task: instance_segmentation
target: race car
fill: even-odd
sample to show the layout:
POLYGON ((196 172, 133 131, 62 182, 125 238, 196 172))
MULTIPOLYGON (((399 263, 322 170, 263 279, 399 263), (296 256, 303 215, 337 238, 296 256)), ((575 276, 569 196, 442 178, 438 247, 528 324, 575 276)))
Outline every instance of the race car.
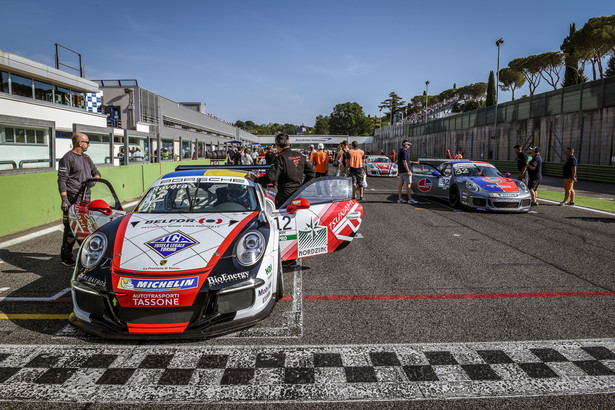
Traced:
POLYGON ((397 164, 393 163, 387 156, 381 155, 368 155, 365 157, 364 166, 365 172, 367 176, 374 176, 393 177, 398 176, 398 169, 397 164))
POLYGON ((416 194, 448 199, 451 206, 457 208, 465 207, 480 210, 519 212, 529 212, 531 202, 529 190, 523 182, 508 178, 509 174, 505 176, 494 166, 488 162, 463 160, 419 159, 419 164, 412 164, 412 190, 416 194))
POLYGON ((181 170, 162 176, 151 186, 132 213, 124 212, 109 182, 102 179, 87 180, 79 195, 83 196, 87 185, 97 184, 92 189, 91 202, 78 202, 69 209, 69 223, 77 239, 82 242, 71 283, 73 310, 69 322, 89 333, 109 338, 168 338, 218 335, 251 325, 267 317, 283 294, 282 262, 334 252, 346 246, 358 232, 363 216, 363 208, 352 198, 351 178, 327 177, 312 180, 304 185, 277 210, 274 206, 274 196, 246 178, 246 171, 210 168, 181 170))

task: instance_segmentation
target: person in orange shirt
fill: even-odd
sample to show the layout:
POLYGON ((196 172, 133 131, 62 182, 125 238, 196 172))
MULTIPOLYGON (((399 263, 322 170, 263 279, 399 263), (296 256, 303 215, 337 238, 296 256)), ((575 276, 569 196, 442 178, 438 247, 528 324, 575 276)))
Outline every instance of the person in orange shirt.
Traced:
POLYGON ((352 149, 350 149, 349 173, 348 174, 353 180, 353 190, 352 195, 355 199, 356 190, 359 189, 359 200, 363 200, 363 175, 364 151, 358 148, 358 142, 353 140, 352 145, 352 149))
POLYGON ((457 150, 455 155, 454 158, 455 159, 462 159, 463 157, 460 152, 461 151, 457 150))
POLYGON ((318 151, 314 153, 313 157, 314 165, 315 172, 317 177, 322 177, 327 176, 328 159, 328 155, 324 151, 324 146, 321 142, 318 145, 318 151))

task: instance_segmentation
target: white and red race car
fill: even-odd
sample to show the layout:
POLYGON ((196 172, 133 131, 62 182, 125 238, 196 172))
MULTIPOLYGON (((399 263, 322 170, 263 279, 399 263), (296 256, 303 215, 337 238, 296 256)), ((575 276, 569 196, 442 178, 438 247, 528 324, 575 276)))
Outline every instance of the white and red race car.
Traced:
POLYGON ((381 155, 368 155, 365 157, 364 166, 365 172, 367 176, 395 177, 398 176, 398 168, 397 164, 392 162, 387 156, 381 155))
POLYGON ((176 171, 163 176, 154 182, 133 213, 124 213, 109 182, 100 179, 90 180, 83 185, 97 183, 92 190, 92 203, 78 202, 69 209, 69 221, 76 238, 82 242, 72 280, 73 312, 70 317, 71 323, 95 335, 120 338, 150 337, 212 336, 248 326, 268 316, 277 300, 283 296, 282 262, 334 252, 348 244, 358 231, 363 217, 362 205, 351 199, 352 187, 350 178, 332 177, 314 179, 305 184, 279 209, 275 209, 271 194, 245 177, 246 171, 209 168, 176 171))

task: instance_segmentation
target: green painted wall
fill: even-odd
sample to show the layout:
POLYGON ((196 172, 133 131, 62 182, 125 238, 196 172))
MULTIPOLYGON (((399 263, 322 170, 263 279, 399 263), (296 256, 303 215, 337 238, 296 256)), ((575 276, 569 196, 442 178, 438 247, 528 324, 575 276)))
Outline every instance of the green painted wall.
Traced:
MULTIPOLYGON (((61 202, 59 196, 57 185, 57 172, 42 172, 0 176, 0 237, 54 222, 60 222, 62 215, 60 207, 61 202)), ((210 165, 210 159, 192 161, 170 162, 99 168, 102 178, 109 180, 113 186, 120 200, 125 201, 140 197, 156 179, 162 175, 173 171, 177 165, 210 165)))

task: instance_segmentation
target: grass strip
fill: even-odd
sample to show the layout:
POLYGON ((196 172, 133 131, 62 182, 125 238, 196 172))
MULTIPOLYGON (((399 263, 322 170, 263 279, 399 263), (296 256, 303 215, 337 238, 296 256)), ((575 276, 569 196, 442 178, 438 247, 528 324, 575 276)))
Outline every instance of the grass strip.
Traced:
MULTIPOLYGON (((599 210, 615 213, 615 202, 609 200, 601 199, 579 195, 575 195, 575 205, 599 210)), ((560 202, 564 199, 564 192, 557 192, 541 189, 540 188, 537 192, 539 198, 544 199, 560 202)))

